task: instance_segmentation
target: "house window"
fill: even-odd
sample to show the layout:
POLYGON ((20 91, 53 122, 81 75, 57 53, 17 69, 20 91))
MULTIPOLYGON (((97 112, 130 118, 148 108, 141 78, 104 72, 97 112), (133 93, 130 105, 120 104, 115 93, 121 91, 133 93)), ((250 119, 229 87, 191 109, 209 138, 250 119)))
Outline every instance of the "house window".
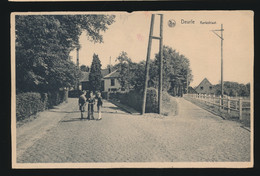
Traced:
POLYGON ((115 86, 115 79, 111 79, 111 86, 115 86))
POLYGON ((212 86, 209 86, 209 89, 212 90, 212 86))
POLYGON ((203 90, 203 86, 202 87, 201 85, 200 90, 203 90))

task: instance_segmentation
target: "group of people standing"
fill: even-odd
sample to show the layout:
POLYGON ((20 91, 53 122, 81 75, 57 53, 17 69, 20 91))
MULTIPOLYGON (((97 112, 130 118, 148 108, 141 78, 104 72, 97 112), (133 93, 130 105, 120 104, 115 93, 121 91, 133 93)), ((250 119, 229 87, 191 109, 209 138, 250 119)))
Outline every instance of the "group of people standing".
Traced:
POLYGON ((94 105, 96 104, 96 100, 97 98, 97 102, 98 118, 96 120, 100 120, 102 119, 101 114, 101 108, 103 104, 102 97, 101 98, 101 93, 99 92, 96 93, 96 97, 93 93, 93 91, 90 91, 88 96, 86 91, 82 91, 81 95, 80 95, 78 103, 79 105, 79 109, 81 112, 81 119, 85 118, 84 117, 84 113, 86 110, 86 104, 88 108, 87 110, 88 112, 87 119, 91 120, 95 120, 94 116, 94 105))

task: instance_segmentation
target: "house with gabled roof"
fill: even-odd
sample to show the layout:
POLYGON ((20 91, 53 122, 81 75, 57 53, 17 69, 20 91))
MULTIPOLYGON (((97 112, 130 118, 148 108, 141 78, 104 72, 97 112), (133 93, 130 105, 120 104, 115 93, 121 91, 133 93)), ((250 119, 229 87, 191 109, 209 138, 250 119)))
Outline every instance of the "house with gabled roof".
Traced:
POLYGON ((104 90, 102 91, 107 92, 112 92, 125 91, 121 89, 121 85, 120 84, 119 79, 118 79, 120 74, 118 70, 114 70, 114 71, 107 75, 103 77, 104 85, 104 90))
MULTIPOLYGON (((101 71, 102 77, 101 88, 103 92, 114 92, 123 91, 122 89, 121 91, 121 86, 118 79, 119 78, 119 74, 118 70, 115 70, 111 72, 111 69, 109 68, 107 69, 102 69, 101 71)), ((89 73, 91 72, 82 72, 82 75, 80 79, 81 90, 89 90, 89 73)))
POLYGON ((82 72, 82 74, 79 81, 80 82, 80 86, 81 88, 79 89, 84 90, 89 90, 89 73, 91 72, 82 72))
POLYGON ((195 91, 200 94, 214 94, 214 91, 213 86, 209 81, 207 78, 204 78, 201 82, 196 88, 195 86, 195 91))

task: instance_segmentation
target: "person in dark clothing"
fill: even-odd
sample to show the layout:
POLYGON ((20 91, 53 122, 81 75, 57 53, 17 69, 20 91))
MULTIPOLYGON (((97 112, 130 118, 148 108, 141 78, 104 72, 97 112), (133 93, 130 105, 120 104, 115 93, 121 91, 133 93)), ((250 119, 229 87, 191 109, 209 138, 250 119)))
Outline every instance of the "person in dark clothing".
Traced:
POLYGON ((89 120, 94 119, 94 110, 95 98, 92 91, 91 91, 89 96, 88 99, 88 118, 89 120))
POLYGON ((99 91, 97 94, 97 104, 98 116, 98 120, 101 120, 102 119, 101 114, 101 108, 103 104, 102 97, 101 98, 101 94, 99 91))
POLYGON ((81 118, 82 120, 84 115, 86 103, 86 91, 83 91, 79 98, 78 102, 79 108, 79 109, 81 112, 81 118))

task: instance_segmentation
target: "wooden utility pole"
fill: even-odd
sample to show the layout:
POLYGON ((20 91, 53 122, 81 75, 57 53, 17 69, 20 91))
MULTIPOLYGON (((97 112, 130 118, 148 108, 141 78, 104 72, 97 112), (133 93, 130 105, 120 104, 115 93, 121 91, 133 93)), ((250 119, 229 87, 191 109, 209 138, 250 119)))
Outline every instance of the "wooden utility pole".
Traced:
MULTIPOLYGON (((79 71, 79 47, 77 47, 77 68, 79 71)), ((79 77, 77 77, 77 90, 79 90, 79 77)))
POLYGON ((164 15, 160 14, 160 37, 153 36, 154 18, 155 15, 153 13, 151 17, 150 31, 148 45, 146 62, 145 73, 145 80, 143 92, 143 99, 142 110, 142 114, 146 113, 145 112, 146 100, 147 91, 149 76, 149 69, 150 55, 151 51, 152 39, 156 39, 160 40, 160 51, 159 70, 159 81, 158 100, 158 111, 159 115, 161 112, 162 94, 162 77, 163 59, 163 16, 164 15))
POLYGON ((152 14, 151 18, 150 31, 148 43, 147 56, 146 60, 145 75, 145 81, 143 93, 143 97, 142 114, 146 113, 145 112, 146 100, 147 90, 148 82, 149 74, 149 70, 150 54, 151 50, 152 38, 153 33, 154 21, 154 16, 156 15, 152 14))
POLYGON ((162 98, 162 84, 163 68, 163 16, 164 15, 160 14, 160 45, 159 49, 160 55, 159 72, 159 83, 158 100, 158 114, 161 114, 161 110, 162 98))
POLYGON ((221 99, 222 97, 221 105, 223 105, 224 89, 223 74, 223 42, 224 38, 223 37, 223 33, 224 29, 223 28, 223 24, 221 24, 221 29, 216 30, 212 30, 212 32, 218 36, 221 40, 221 99), (220 31, 221 32, 220 36, 217 32, 216 34, 216 31, 220 31))
POLYGON ((221 95, 222 99, 224 95, 224 91, 223 88, 224 90, 224 86, 223 83, 224 85, 223 80, 223 39, 224 41, 223 36, 223 32, 224 28, 223 30, 223 24, 221 24, 221 38, 220 36, 221 40, 221 95))

